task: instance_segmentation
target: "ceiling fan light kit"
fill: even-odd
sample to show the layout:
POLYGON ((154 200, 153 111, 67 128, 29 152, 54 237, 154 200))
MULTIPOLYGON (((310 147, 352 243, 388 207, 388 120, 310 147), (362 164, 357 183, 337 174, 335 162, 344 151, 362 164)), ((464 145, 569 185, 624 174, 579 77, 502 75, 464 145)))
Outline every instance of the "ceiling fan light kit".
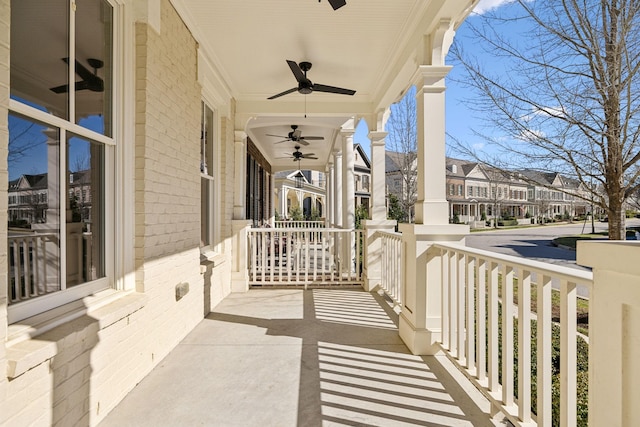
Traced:
POLYGON ((302 131, 298 129, 298 125, 291 125, 292 131, 286 136, 267 134, 267 136, 275 137, 280 138, 285 138, 281 141, 274 142, 277 144, 289 141, 302 144, 306 146, 309 145, 309 141, 320 140, 324 140, 324 137, 320 136, 302 136, 302 131))
MULTIPOLYGON (((97 92, 104 92, 104 80, 97 75, 97 70, 103 67, 104 63, 102 60, 94 58, 88 58, 87 62, 93 69, 93 73, 77 60, 75 60, 75 72, 82 80, 75 82, 75 91, 86 90, 97 92)), ((49 89, 56 94, 64 93, 69 91, 69 84, 61 85, 49 89)), ((69 65, 69 57, 60 59, 69 65)))

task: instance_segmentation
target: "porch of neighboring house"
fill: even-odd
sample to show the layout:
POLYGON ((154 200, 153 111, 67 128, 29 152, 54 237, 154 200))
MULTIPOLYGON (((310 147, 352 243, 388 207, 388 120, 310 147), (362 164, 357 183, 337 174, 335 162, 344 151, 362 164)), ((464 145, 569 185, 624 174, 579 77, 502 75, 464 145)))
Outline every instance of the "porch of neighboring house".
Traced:
POLYGON ((279 426, 363 425, 480 426, 505 425, 491 419, 489 402, 467 381, 446 356, 417 356, 410 353, 398 335, 398 317, 389 298, 357 289, 315 289, 311 290, 252 290, 244 294, 232 294, 216 307, 101 423, 100 427, 201 425, 222 426, 279 426))

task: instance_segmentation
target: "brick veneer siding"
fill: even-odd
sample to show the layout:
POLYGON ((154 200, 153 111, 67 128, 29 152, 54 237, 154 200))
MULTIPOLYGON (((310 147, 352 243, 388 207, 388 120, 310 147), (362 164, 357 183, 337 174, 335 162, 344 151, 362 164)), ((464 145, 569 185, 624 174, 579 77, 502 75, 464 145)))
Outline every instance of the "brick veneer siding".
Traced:
MULTIPOLYGON (((0 224, 7 224, 7 211, 8 167, 7 163, 8 149, 8 126, 7 121, 9 93, 9 78, 10 0, 0 0, 0 224)), ((6 343, 7 325, 7 294, 8 278, 7 245, 3 243, 0 247, 0 344, 0 373, 7 371, 6 343)), ((9 384, 6 375, 0 374, 0 424, 6 426, 10 412, 10 407, 7 401, 9 384)), ((0 227, 0 241, 6 242, 8 236, 6 227, 0 227)))
MULTIPOLYGON (((7 270, 6 245, 0 245, 0 370, 7 372, 8 362, 29 365, 9 380, 5 375, 0 375, 0 425, 96 425, 140 381, 150 372, 203 317, 204 301, 203 277, 200 273, 200 182, 199 165, 200 87, 197 81, 196 42, 168 0, 162 0, 160 34, 147 24, 137 23, 135 29, 136 81, 135 178, 129 185, 135 185, 135 261, 136 293, 116 299, 110 303, 29 340, 6 347, 7 270), (175 297, 175 287, 180 282, 188 282, 190 291, 181 300, 175 297)), ((9 0, 0 0, 0 141, 0 221, 6 223, 7 183, 7 136, 9 0)), ((7 237, 4 229, 2 235, 5 242, 7 237)))

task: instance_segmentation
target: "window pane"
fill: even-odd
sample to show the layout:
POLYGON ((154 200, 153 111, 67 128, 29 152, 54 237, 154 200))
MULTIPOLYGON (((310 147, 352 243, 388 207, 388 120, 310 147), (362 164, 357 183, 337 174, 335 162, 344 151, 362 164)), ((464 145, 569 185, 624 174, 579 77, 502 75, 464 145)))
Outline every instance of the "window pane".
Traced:
POLYGON ((201 178, 201 239, 200 246, 205 247, 211 245, 211 220, 212 216, 211 209, 211 187, 212 182, 207 178, 201 178))
POLYGON ((11 0, 11 67, 10 72, 11 98, 22 102, 68 120, 68 57, 69 33, 68 28, 69 0, 11 0))
POLYGON ((213 128, 214 126, 214 115, 211 109, 203 103, 201 139, 201 173, 211 176, 213 176, 214 162, 213 144, 214 136, 213 128))
POLYGON ((112 7, 104 0, 76 0, 76 74, 77 78, 75 99, 76 105, 76 122, 82 126, 108 136, 112 136, 112 117, 111 113, 112 87, 112 48, 113 44, 112 29, 112 7))
POLYGON ((104 154, 104 146, 73 135, 68 138, 67 153, 67 196, 66 205, 67 213, 66 217, 67 249, 67 287, 91 281, 105 276, 105 210, 104 185, 105 177, 104 154))
POLYGON ((20 302, 41 295, 60 290, 59 266, 60 262, 60 205, 59 201, 60 187, 60 144, 58 131, 36 122, 17 115, 10 114, 8 122, 9 130, 9 146, 8 161, 9 187, 8 191, 9 295, 10 303, 20 302))

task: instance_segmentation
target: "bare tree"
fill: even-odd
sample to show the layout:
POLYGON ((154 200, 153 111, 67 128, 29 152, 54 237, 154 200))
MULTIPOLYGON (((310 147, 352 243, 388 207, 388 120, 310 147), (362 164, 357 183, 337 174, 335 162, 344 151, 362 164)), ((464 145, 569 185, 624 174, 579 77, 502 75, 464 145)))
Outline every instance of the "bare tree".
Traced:
POLYGON ((417 198, 417 117, 415 93, 415 88, 412 88, 400 101, 391 107, 391 113, 386 126, 388 133, 386 145, 392 151, 396 153, 393 157, 398 167, 398 172, 402 180, 401 191, 396 194, 409 222, 413 222, 413 216, 414 208, 417 198))
POLYGON ((515 0, 514 4, 483 16, 472 18, 473 43, 485 47, 482 59, 493 66, 492 71, 462 50, 465 41, 457 40, 452 52, 464 66, 467 75, 462 80, 482 96, 469 101, 484 113, 499 135, 486 135, 477 131, 499 149, 499 154, 489 158, 465 145, 456 148, 477 156, 481 161, 503 168, 533 168, 556 171, 581 182, 585 188, 600 188, 604 191, 593 193, 594 203, 607 211, 609 219, 609 238, 625 239, 624 201, 639 189, 640 128, 640 2, 633 0, 515 0), (524 37, 513 37, 500 31, 505 27, 522 31, 524 37))

